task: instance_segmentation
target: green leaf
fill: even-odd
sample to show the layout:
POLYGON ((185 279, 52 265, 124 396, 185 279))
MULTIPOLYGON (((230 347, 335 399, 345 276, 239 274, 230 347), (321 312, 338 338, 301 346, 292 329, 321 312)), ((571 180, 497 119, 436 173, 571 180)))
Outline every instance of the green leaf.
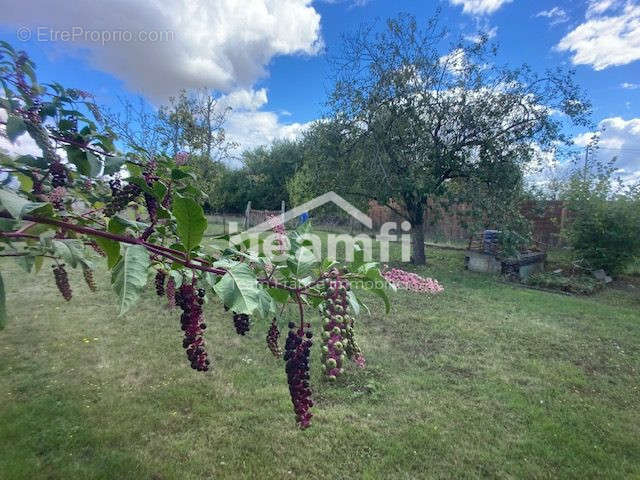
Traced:
POLYGON ((278 303, 283 303, 287 302, 290 297, 290 295, 289 291, 279 288, 267 288, 267 291, 272 298, 278 303))
POLYGON ((45 169, 48 168, 48 163, 44 158, 40 157, 34 157, 30 155, 23 155, 16 158, 15 161, 17 163, 23 164, 33 168, 45 169))
POLYGON ((9 213, 13 218, 18 219, 21 217, 22 209, 30 202, 26 199, 17 195, 11 191, 0 189, 0 203, 9 213))
POLYGON ((73 146, 67 146, 66 149, 68 160, 77 167, 77 171, 81 174, 86 176, 95 177, 100 174, 101 167, 101 163, 96 155, 73 146))
POLYGON ((0 231, 13 231, 17 229, 19 225, 19 222, 14 219, 4 218, 0 218, 0 231))
POLYGON ((120 258, 120 243, 114 240, 104 238, 100 237, 94 237, 96 242, 102 249, 106 253, 107 257, 107 265, 109 269, 112 269, 118 262, 120 258))
POLYGON ((126 161, 126 157, 107 157, 105 158, 103 175, 112 175, 120 170, 122 166, 126 161))
POLYGON ((34 258, 31 256, 26 255, 28 256, 14 257, 16 258, 16 262, 25 272, 30 273, 31 273, 34 263, 34 258))
POLYGON ((44 256, 36 256, 34 260, 35 273, 39 273, 43 265, 44 261, 44 256))
POLYGON ((184 246, 186 251, 189 252, 200 244, 203 235, 207 227, 207 222, 202 207, 193 200, 185 197, 176 196, 173 200, 173 204, 172 211, 176 219, 177 225, 177 233, 184 246))
POLYGON ((347 299, 350 306, 352 310, 354 315, 357 316, 360 314, 360 303, 357 298, 355 294, 351 289, 347 293, 347 299))
POLYGON ((18 178, 19 181, 21 186, 21 190, 25 192, 31 192, 33 188, 33 181, 31 177, 20 172, 16 172, 14 175, 18 178))
POLYGON ((135 304, 147 282, 147 274, 150 263, 149 256, 145 248, 139 245, 129 245, 125 249, 120 259, 113 269, 111 280, 112 285, 119 298, 119 316, 123 315, 135 304))
POLYGON ((115 215, 109 220, 108 230, 113 233, 120 234, 124 232, 127 227, 131 228, 136 231, 138 231, 146 229, 148 225, 146 223, 140 222, 133 220, 128 219, 119 215, 115 215))
POLYGON ((9 114, 7 119, 6 126, 6 134, 12 143, 21 135, 26 132, 26 125, 22 119, 14 115, 9 114))
POLYGON ((4 284, 1 272, 0 273, 0 331, 5 327, 7 319, 6 302, 6 296, 4 284))
POLYGON ((97 156, 90 152, 86 152, 86 156, 89 166, 90 166, 88 176, 93 177, 97 177, 100 173, 102 166, 100 159, 97 156))
POLYGON ((41 203, 31 202, 10 190, 0 189, 0 203, 9 213, 14 219, 19 219, 24 215, 31 213, 43 216, 49 216, 53 214, 53 209, 51 205, 47 203, 41 203))
POLYGON ((247 264, 240 263, 230 268, 214 287, 214 290, 225 306, 226 305, 233 311, 237 313, 243 313, 260 318, 265 318, 275 312, 275 303, 269 294, 258 285, 257 279, 255 274, 247 264))
POLYGON ((318 260, 312 250, 305 247, 299 247, 296 251, 293 257, 289 257, 287 260, 287 264, 291 272, 298 278, 302 278, 307 276, 312 272, 314 267, 318 264, 318 260))
POLYGON ((388 314, 390 311, 391 307, 390 302, 385 289, 378 288, 374 288, 370 290, 383 300, 385 305, 385 312, 388 314))
POLYGON ((76 268, 79 262, 84 262, 84 245, 82 241, 77 239, 52 239, 51 244, 55 253, 63 258, 65 262, 69 264, 72 268, 76 268))

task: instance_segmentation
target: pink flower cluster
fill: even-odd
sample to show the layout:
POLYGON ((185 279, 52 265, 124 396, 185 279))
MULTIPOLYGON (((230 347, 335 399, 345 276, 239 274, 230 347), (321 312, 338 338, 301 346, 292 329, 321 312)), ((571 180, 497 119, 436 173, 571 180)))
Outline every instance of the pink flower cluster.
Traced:
POLYGON ((270 216, 268 220, 276 237, 276 242, 279 246, 279 253, 281 254, 287 252, 287 239, 286 234, 285 227, 280 216, 270 216))
POLYGON ((181 152, 177 152, 174 158, 175 163, 179 166, 182 165, 186 164, 187 161, 189 157, 189 153, 188 152, 180 151, 181 152))
POLYGON ((399 288, 402 288, 413 292, 436 293, 441 293, 444 289, 437 280, 430 278, 424 278, 417 274, 396 268, 391 268, 393 269, 383 271, 382 274, 387 281, 399 288))

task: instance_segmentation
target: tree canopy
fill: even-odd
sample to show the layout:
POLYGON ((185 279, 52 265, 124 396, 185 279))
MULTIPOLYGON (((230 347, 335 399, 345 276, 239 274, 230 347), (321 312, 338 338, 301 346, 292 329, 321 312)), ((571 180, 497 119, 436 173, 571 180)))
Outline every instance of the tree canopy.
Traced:
POLYGON ((421 26, 408 14, 387 21, 384 29, 378 31, 372 26, 362 28, 344 39, 342 53, 333 59, 335 82, 328 104, 332 113, 330 124, 319 126, 310 136, 321 134, 332 138, 335 154, 324 158, 314 155, 307 156, 303 172, 310 176, 309 184, 331 184, 336 191, 348 196, 374 199, 394 209, 412 223, 413 231, 413 258, 416 263, 424 263, 423 228, 425 206, 428 200, 440 195, 455 193, 461 196, 481 187, 487 193, 516 189, 521 180, 521 168, 541 151, 568 140, 563 134, 563 123, 568 120, 585 125, 590 108, 575 82, 571 71, 556 70, 538 74, 526 65, 516 68, 499 65, 495 46, 490 45, 486 36, 476 42, 460 41, 443 48, 443 39, 447 37, 436 16, 421 26))

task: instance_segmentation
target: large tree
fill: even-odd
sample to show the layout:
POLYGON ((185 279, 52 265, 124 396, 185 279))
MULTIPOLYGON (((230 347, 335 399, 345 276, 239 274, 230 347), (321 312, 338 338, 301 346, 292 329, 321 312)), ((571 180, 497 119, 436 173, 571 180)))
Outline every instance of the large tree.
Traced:
POLYGON ((428 201, 444 194, 454 186, 458 193, 481 184, 486 192, 510 189, 520 184, 522 165, 534 158, 537 153, 567 140, 562 133, 563 122, 585 123, 590 106, 582 97, 570 71, 556 70, 538 74, 526 66, 514 68, 498 65, 497 49, 489 44, 485 36, 474 42, 460 41, 442 49, 446 33, 439 25, 437 15, 421 26, 413 17, 405 15, 387 21, 384 29, 364 28, 345 38, 341 55, 334 59, 335 86, 329 102, 335 127, 341 131, 343 156, 335 169, 323 171, 344 194, 375 199, 395 210, 412 223, 412 253, 415 264, 424 264, 424 213, 428 201))

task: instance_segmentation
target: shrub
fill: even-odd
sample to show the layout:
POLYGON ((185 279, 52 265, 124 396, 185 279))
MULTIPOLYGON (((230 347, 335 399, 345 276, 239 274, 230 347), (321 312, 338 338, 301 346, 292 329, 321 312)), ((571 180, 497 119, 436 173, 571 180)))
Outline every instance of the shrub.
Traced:
POLYGON ((625 196, 611 200, 601 199, 590 199, 582 205, 570 228, 569 235, 570 243, 576 254, 585 260, 588 266, 594 269, 602 269, 611 274, 618 274, 631 264, 640 253, 640 205, 625 196))
POLYGON ((640 185, 624 186, 619 178, 615 178, 615 159, 605 164, 600 163, 596 160, 586 161, 584 167, 574 170, 567 184, 565 196, 570 213, 571 221, 566 234, 576 257, 592 269, 602 269, 613 275, 620 273, 640 255, 640 185))

